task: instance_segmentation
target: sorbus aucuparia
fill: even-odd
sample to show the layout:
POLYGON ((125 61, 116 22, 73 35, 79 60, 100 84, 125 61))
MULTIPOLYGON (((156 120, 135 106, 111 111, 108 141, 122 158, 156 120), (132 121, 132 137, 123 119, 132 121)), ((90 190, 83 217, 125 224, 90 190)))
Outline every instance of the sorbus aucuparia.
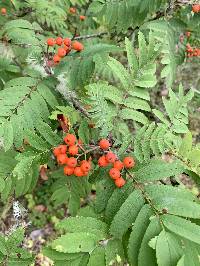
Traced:
POLYGON ((64 169, 64 174, 70 176, 68 175, 72 175, 74 172, 74 168, 67 166, 65 166, 64 169))
POLYGON ((60 154, 57 156, 57 160, 60 165, 67 164, 69 159, 65 154, 60 154))
POLYGON ((84 48, 83 44, 77 41, 74 41, 72 44, 72 48, 77 51, 79 51, 79 52, 83 50, 84 48))
POLYGON ((59 147, 55 147, 53 150, 53 153, 56 158, 61 152, 60 153, 60 148, 59 147))
POLYGON ((195 14, 196 13, 200 12, 200 5, 198 4, 196 4, 192 6, 192 10, 195 14))
POLYGON ((62 57, 61 58, 65 56, 66 54, 66 50, 64 48, 60 47, 60 49, 59 47, 57 52, 58 56, 62 57))
POLYGON ((124 179, 121 177, 115 180, 115 184, 118 188, 122 188, 120 187, 124 186, 125 182, 126 183, 124 179))
POLYGON ((83 172, 89 172, 91 169, 91 163, 85 160, 81 162, 81 166, 80 166, 83 172))
POLYGON ((74 175, 78 177, 80 177, 84 175, 84 173, 81 168, 82 167, 75 167, 74 171, 74 175))
POLYGON ((120 160, 118 160, 114 162, 113 167, 119 170, 120 171, 123 169, 124 165, 120 160))
POLYGON ((72 155, 77 155, 78 153, 78 146, 74 145, 70 146, 69 147, 69 154, 72 155))
POLYGON ((76 136, 73 134, 67 134, 64 139, 64 142, 70 146, 71 146, 75 145, 76 141, 76 136))
POLYGON ((77 159, 73 157, 69 157, 71 158, 68 158, 67 162, 67 166, 72 167, 70 168, 76 167, 77 163, 77 159))
POLYGON ((130 168, 134 167, 135 163, 134 159, 131 157, 125 157, 123 161, 124 165, 126 168, 130 168))
POLYGON ((55 40, 57 45, 60 46, 62 45, 63 41, 64 40, 60 37, 57 37, 55 40))
POLYGON ((79 17, 81 21, 84 21, 86 18, 86 16, 82 15, 79 16, 79 17))
POLYGON ((75 14, 76 12, 76 8, 72 7, 69 9, 69 11, 70 13, 75 14))
POLYGON ((54 54, 53 60, 55 64, 58 64, 60 62, 61 58, 56 54, 55 56, 54 54))
POLYGON ((110 144, 108 140, 106 139, 102 139, 101 141, 100 139, 99 145, 101 149, 106 150, 110 147, 110 144))
POLYGON ((6 8, 1 8, 1 13, 2 15, 6 15, 7 11, 6 8))
POLYGON ((63 41, 64 44, 69 47, 71 44, 71 39, 67 38, 66 37, 63 41))
POLYGON ((112 179, 116 179, 120 178, 121 174, 120 176, 120 171, 119 170, 115 168, 111 168, 109 171, 109 174, 112 179))
POLYGON ((117 157, 113 152, 108 152, 106 155, 106 160, 110 163, 114 163, 116 161, 117 157))
POLYGON ((101 167, 105 167, 109 164, 107 160, 106 161, 106 156, 104 155, 102 156, 98 159, 98 165, 101 167))
POLYGON ((55 40, 52 38, 48 38, 47 41, 47 45, 50 46, 54 46, 55 44, 55 40))

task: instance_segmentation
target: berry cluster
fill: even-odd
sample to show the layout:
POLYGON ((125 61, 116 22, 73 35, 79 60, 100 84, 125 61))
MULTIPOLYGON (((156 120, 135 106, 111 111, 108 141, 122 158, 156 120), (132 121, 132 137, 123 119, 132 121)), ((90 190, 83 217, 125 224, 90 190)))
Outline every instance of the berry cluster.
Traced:
POLYGON ((59 146, 54 148, 53 153, 57 160, 58 164, 63 165, 64 165, 64 174, 69 176, 70 175, 74 175, 78 177, 87 176, 92 167, 91 165, 91 161, 89 160, 80 160, 79 147, 81 147, 81 140, 77 141, 76 136, 73 134, 67 134, 64 138, 64 140, 65 144, 59 146))
POLYGON ((192 11, 195 13, 199 13, 200 11, 200 4, 194 4, 192 7, 192 11))
POLYGON ((100 148, 103 150, 104 150, 104 155, 100 157, 98 161, 98 165, 101 167, 105 167, 111 164, 113 166, 112 167, 109 171, 109 173, 110 177, 114 180, 115 184, 117 187, 121 187, 124 186, 125 182, 121 175, 121 172, 124 168, 129 169, 133 167, 134 167, 135 163, 134 159, 131 157, 125 157, 123 160, 123 162, 118 159, 116 155, 112 151, 108 151, 109 147, 110 149, 110 144, 108 140, 104 139, 102 139, 99 143, 100 148))
POLYGON ((6 8, 1 8, 1 13, 2 15, 6 15, 7 13, 7 12, 6 8))
POLYGON ((196 57, 200 56, 200 49, 199 48, 195 48, 191 47, 192 46, 188 43, 186 46, 186 49, 187 57, 196 57))
POLYGON ((61 60, 64 57, 69 54, 72 49, 77 51, 79 52, 83 50, 84 48, 83 44, 77 41, 73 41, 72 43, 71 39, 67 38, 57 37, 56 39, 52 38, 48 38, 47 41, 48 48, 49 47, 55 47, 56 45, 59 46, 57 50, 57 53, 53 56, 53 60, 55 64, 58 64, 61 60))
MULTIPOLYGON (((69 10, 70 13, 72 14, 76 14, 77 12, 77 11, 75 7, 71 7, 69 10)), ((82 15, 80 15, 79 18, 82 22, 83 21, 86 19, 86 16, 82 15)))

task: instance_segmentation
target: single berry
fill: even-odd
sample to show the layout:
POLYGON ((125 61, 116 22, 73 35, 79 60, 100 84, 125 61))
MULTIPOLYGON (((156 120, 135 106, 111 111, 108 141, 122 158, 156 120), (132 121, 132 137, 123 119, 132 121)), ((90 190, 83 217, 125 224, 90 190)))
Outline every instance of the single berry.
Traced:
POLYGON ((55 40, 52 38, 48 38, 47 41, 47 45, 50 46, 54 46, 55 44, 55 40))
POLYGON ((114 168, 118 169, 120 171, 123 169, 124 165, 120 160, 118 160, 114 162, 113 167, 114 168))
POLYGON ((60 62, 61 58, 56 54, 55 56, 54 54, 53 60, 55 64, 58 64, 60 62))
POLYGON ((65 145, 59 145, 58 147, 60 150, 61 155, 62 154, 66 154, 67 150, 67 146, 65 145))
POLYGON ((65 154, 60 154, 57 156, 57 160, 59 164, 64 165, 62 164, 67 164, 69 159, 65 154))
POLYGON ((57 147, 53 149, 53 153, 56 158, 61 152, 60 153, 60 149, 61 148, 57 147))
POLYGON ((76 141, 76 136, 73 134, 67 134, 64 139, 64 142, 70 146, 71 146, 75 145, 76 141))
POLYGON ((109 164, 108 161, 107 161, 105 156, 104 155, 100 157, 98 161, 98 165, 101 167, 105 167, 109 164))
POLYGON ((75 145, 73 145, 69 147, 69 151, 70 155, 77 155, 78 153, 78 147, 75 145))
POLYGON ((83 50, 84 48, 83 44, 79 43, 81 42, 75 41, 72 43, 72 48, 77 51, 79 51, 79 52, 83 50))
POLYGON ((71 51, 71 47, 69 46, 64 45, 63 47, 64 51, 65 49, 66 55, 71 51))
POLYGON ((100 139, 99 145, 101 149, 106 150, 110 147, 110 144, 108 140, 106 139, 102 139, 101 141, 100 139))
POLYGON ((131 157, 125 157, 123 161, 124 165, 126 168, 130 168, 134 167, 135 163, 134 159, 131 157))
POLYGON ((195 14, 196 13, 200 12, 200 5, 198 4, 196 4, 192 6, 192 10, 195 14))
POLYGON ((63 42, 63 39, 61 37, 57 37, 56 40, 55 40, 57 45, 61 46, 63 42))
POLYGON ((67 38, 66 37, 63 41, 64 44, 69 47, 71 44, 71 39, 67 38))
POLYGON ((91 170, 91 166, 90 162, 89 162, 85 160, 81 162, 81 166, 80 166, 82 171, 85 173, 85 172, 89 172, 91 170))
POLYGON ((76 12, 76 8, 72 7, 69 9, 69 11, 70 13, 75 14, 76 12))
POLYGON ((106 160, 110 163, 114 163, 116 161, 117 157, 113 152, 108 152, 106 155, 106 160))
POLYGON ((6 8, 1 8, 1 13, 2 15, 6 15, 7 11, 6 8))
POLYGON ((79 17, 81 21, 84 21, 86 18, 86 16, 82 15, 79 16, 79 17))
POLYGON ((77 163, 77 159, 73 157, 69 157, 71 158, 68 158, 67 163, 68 166, 74 168, 72 167, 76 167, 77 163))
POLYGON ((189 31, 184 34, 189 38, 191 35, 191 31, 190 33, 189 31))
POLYGON ((122 177, 119 178, 115 180, 115 185, 120 188, 123 187, 126 182, 125 181, 122 177))
POLYGON ((121 174, 120 176, 120 171, 119 170, 115 168, 111 168, 109 171, 109 174, 112 179, 116 179, 120 178, 121 174))
POLYGON ((75 167, 74 171, 74 175, 78 177, 80 177, 84 175, 84 173, 81 168, 82 167, 75 167))
POLYGON ((61 58, 65 56, 66 54, 66 50, 65 49, 60 47, 60 49, 59 47, 57 52, 58 56, 62 57, 61 58))
POLYGON ((68 175, 72 175, 74 172, 74 168, 67 166, 65 166, 64 169, 64 174, 70 176, 68 175))

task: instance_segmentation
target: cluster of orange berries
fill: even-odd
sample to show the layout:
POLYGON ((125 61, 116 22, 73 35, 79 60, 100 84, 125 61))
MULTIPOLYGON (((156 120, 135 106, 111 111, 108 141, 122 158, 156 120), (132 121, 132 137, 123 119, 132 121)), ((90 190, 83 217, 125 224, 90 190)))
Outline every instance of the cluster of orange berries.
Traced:
POLYGON ((64 165, 64 174, 70 176, 70 175, 74 175, 78 177, 87 176, 92 167, 91 162, 90 160, 79 160, 79 155, 78 157, 79 149, 80 145, 81 147, 81 140, 77 141, 76 136, 73 134, 67 134, 64 138, 64 140, 65 144, 59 146, 54 148, 53 153, 57 160, 58 164, 63 165, 64 165))
POLYGON ((199 13, 200 11, 200 4, 194 4, 192 7, 192 11, 195 13, 199 13))
POLYGON ((135 163, 134 159, 131 157, 125 157, 123 160, 123 162, 118 159, 115 153, 112 152, 107 150, 110 148, 110 144, 108 140, 106 139, 102 139, 99 143, 100 148, 105 151, 107 151, 109 152, 105 152, 105 154, 99 158, 98 163, 99 166, 102 167, 106 167, 111 164, 113 166, 112 167, 109 171, 109 175, 114 181, 116 186, 119 187, 123 187, 126 182, 121 176, 121 172, 124 168, 129 169, 133 167, 134 167, 135 163))
MULTIPOLYGON (((76 14, 77 12, 77 11, 75 7, 71 7, 69 10, 70 13, 72 14, 76 14)), ((82 15, 80 15, 79 18, 82 22, 83 21, 86 19, 86 16, 82 15)))
POLYGON ((56 45, 60 47, 57 49, 57 53, 53 56, 53 60, 55 64, 58 64, 61 60, 64 57, 69 54, 72 49, 77 51, 79 52, 83 50, 84 48, 83 44, 77 41, 73 41, 73 43, 70 38, 64 38, 64 39, 61 37, 57 37, 56 39, 52 38, 48 38, 47 40, 47 44, 49 47, 53 47, 56 45))
POLYGON ((7 12, 6 8, 1 8, 1 13, 2 15, 6 15, 7 13, 7 12))
POLYGON ((186 49, 187 57, 196 57, 200 56, 200 49, 199 48, 195 48, 191 47, 192 46, 188 43, 186 46, 186 49))

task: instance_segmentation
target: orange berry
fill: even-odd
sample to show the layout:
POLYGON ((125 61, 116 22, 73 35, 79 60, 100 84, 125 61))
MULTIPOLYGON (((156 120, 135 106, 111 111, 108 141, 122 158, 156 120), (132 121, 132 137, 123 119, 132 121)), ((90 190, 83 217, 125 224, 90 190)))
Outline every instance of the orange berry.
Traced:
POLYGON ((79 42, 78 41, 74 41, 72 44, 72 48, 77 51, 82 51, 84 48, 83 44, 82 44, 79 42))
POLYGON ((62 57, 61 58, 65 56, 66 54, 66 50, 65 49, 60 47, 60 49, 59 47, 57 52, 58 56, 62 57))
POLYGON ((118 160, 114 162, 113 167, 114 168, 118 169, 120 171, 123 169, 124 165, 120 160, 118 160))
POLYGON ((76 141, 76 136, 73 134, 67 134, 64 139, 64 142, 70 146, 71 146, 75 145, 76 141))
POLYGON ((75 167, 76 167, 77 163, 77 159, 73 157, 69 157, 71 158, 68 158, 67 163, 68 166, 72 168, 75 167))
POLYGON ((6 15, 7 11, 6 8, 1 8, 1 13, 2 15, 6 15))
POLYGON ((106 160, 110 163, 114 163, 116 161, 117 157, 113 152, 108 152, 106 155, 106 160))
POLYGON ((55 40, 57 45, 61 46, 63 42, 63 39, 61 37, 57 37, 55 40))
POLYGON ((110 147, 110 144, 108 140, 106 139, 102 139, 101 141, 100 139, 99 145, 101 149, 106 150, 110 147))
POLYGON ((101 167, 105 167, 109 164, 107 160, 106 159, 106 155, 105 157, 104 155, 100 157, 98 161, 98 165, 101 167))
POLYGON ((82 15, 79 16, 79 17, 81 21, 84 21, 86 18, 86 16, 82 15))
POLYGON ((66 55, 71 51, 71 47, 69 46, 64 45, 63 47, 64 51, 65 49, 66 55))
POLYGON ((73 145, 69 147, 69 151, 70 155, 77 155, 78 153, 78 147, 75 145, 73 145))
POLYGON ((64 174, 70 176, 68 175, 72 175, 74 172, 74 168, 67 166, 65 166, 64 169, 64 174))
POLYGON ((80 166, 82 171, 85 173, 85 172, 89 172, 91 170, 91 166, 90 162, 89 162, 85 160, 81 162, 81 166, 80 166))
POLYGON ((189 31, 184 34, 189 38, 191 35, 191 31, 190 33, 189 31))
POLYGON ((50 46, 54 46, 55 44, 55 40, 52 38, 48 38, 47 41, 47 45, 50 46))
POLYGON ((115 168, 111 168, 109 171, 109 174, 112 179, 116 179, 120 178, 120 171, 119 170, 115 168))
POLYGON ((75 167, 74 171, 74 175, 78 177, 80 177, 84 175, 84 173, 81 168, 82 167, 75 167))
POLYGON ((192 10, 195 14, 196 13, 200 12, 200 5, 198 4, 196 4, 192 6, 192 10))
POLYGON ((76 12, 76 8, 72 7, 69 9, 69 11, 70 13, 75 14, 76 12))
POLYGON ((126 168, 130 168, 134 167, 135 163, 134 159, 131 157, 125 157, 123 161, 124 165, 126 168))
POLYGON ((53 153, 56 158, 61 152, 60 153, 60 149, 61 148, 57 147, 53 149, 53 153))
POLYGON ((66 37, 63 41, 63 42, 66 46, 70 46, 71 44, 71 39, 67 38, 66 37))
POLYGON ((70 159, 64 154, 60 154, 57 156, 57 160, 60 165, 62 165, 68 163, 68 159, 70 159))
POLYGON ((125 182, 126 183, 124 179, 121 177, 115 180, 115 185, 120 188, 120 187, 124 186, 125 182))
POLYGON ((58 64, 59 63, 61 59, 59 55, 55 54, 57 55, 54 55, 53 60, 55 64, 58 64))
POLYGON ((59 145, 58 147, 60 150, 61 155, 62 154, 66 154, 67 150, 67 146, 65 145, 59 145))

